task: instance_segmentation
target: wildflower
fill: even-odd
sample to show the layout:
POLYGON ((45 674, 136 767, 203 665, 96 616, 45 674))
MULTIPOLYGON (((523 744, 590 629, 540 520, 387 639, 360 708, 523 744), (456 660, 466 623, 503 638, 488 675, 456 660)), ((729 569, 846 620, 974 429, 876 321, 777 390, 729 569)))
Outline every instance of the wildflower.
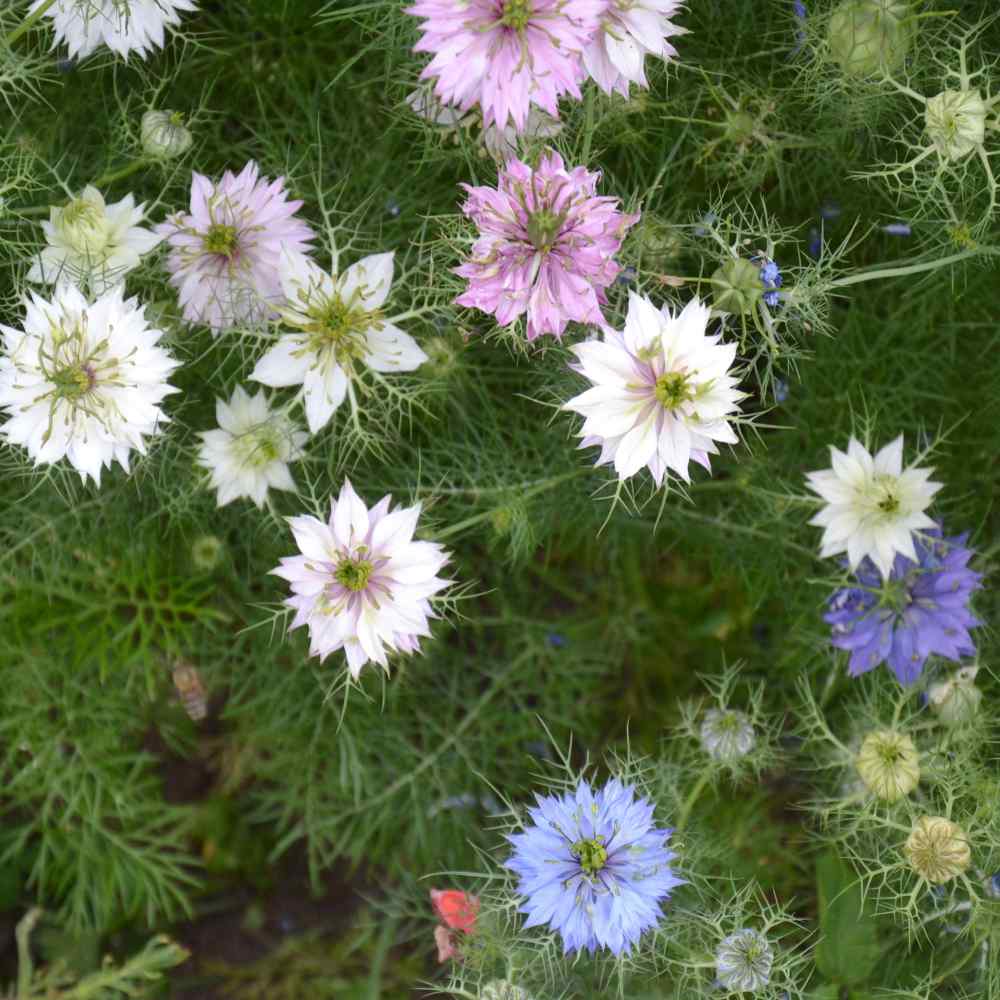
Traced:
MULTIPOLYGON (((43 13, 53 22, 54 44, 65 43, 72 58, 87 57, 103 44, 124 59, 136 51, 144 60, 154 49, 163 48, 166 30, 180 24, 180 13, 197 9, 193 0, 87 0, 57 0, 43 13)), ((34 0, 28 14, 33 13, 45 4, 47 0, 34 0)))
POLYGON ((927 100, 925 112, 925 125, 928 136, 934 144, 941 159, 958 162, 983 145, 989 106, 977 90, 947 90, 927 100))
POLYGON ((714 760, 731 762, 747 755, 756 744, 756 734, 750 718, 743 712, 736 710, 712 708, 706 712, 700 730, 701 747, 714 760))
POLYGON ((186 320, 191 323, 204 323, 217 332, 244 323, 256 323, 274 316, 282 294, 278 271, 280 247, 284 244, 291 250, 302 251, 315 237, 308 224, 293 216, 303 202, 287 200, 283 177, 272 182, 259 177, 259 166, 251 160, 237 176, 228 170, 216 184, 196 172, 192 177, 190 213, 178 213, 156 228, 171 246, 167 265, 186 320))
POLYGON ((776 262, 762 255, 758 258, 759 276, 764 289, 763 298, 764 303, 772 308, 777 307, 780 303, 780 293, 776 290, 781 288, 783 281, 780 270, 776 262))
POLYGON ((524 129, 531 103, 557 118, 559 98, 565 92, 580 100, 581 55, 596 30, 607 0, 469 0, 459 5, 450 0, 418 0, 405 11, 424 20, 420 26, 422 36, 414 51, 435 53, 433 59, 421 74, 421 79, 436 78, 435 93, 444 104, 457 105, 463 113, 478 104, 482 107, 484 125, 505 126, 510 118, 519 132, 524 129))
POLYGON ((332 500, 330 517, 326 523, 308 515, 288 519, 301 555, 283 558, 273 573, 290 582, 293 595, 284 602, 296 612, 291 627, 309 626, 310 654, 324 659, 332 652, 344 648, 351 677, 357 679, 363 666, 371 660, 388 669, 387 652, 412 653, 419 649, 419 638, 429 636, 428 619, 435 617, 429 599, 450 583, 436 575, 450 559, 440 544, 413 540, 421 505, 391 510, 391 496, 387 496, 369 510, 349 482, 345 481, 337 500, 332 500))
POLYGON ((889 730, 872 731, 864 738, 856 762, 858 772, 866 787, 878 798, 889 802, 893 802, 907 795, 917 787, 920 778, 919 755, 910 735, 889 730))
POLYGON ((202 572, 210 572, 217 568, 221 561, 225 552, 225 545, 218 536, 209 534, 198 536, 191 544, 191 559, 196 569, 202 572))
POLYGON ((824 557, 846 552, 851 570, 855 570, 867 555, 885 578, 889 575, 895 554, 900 553, 916 563, 917 559, 911 532, 934 527, 934 523, 924 512, 942 485, 929 479, 934 470, 914 467, 902 468, 903 436, 899 435, 873 457, 861 443, 852 437, 846 454, 831 446, 832 468, 807 474, 808 486, 827 503, 808 523, 824 528, 821 553, 824 557))
POLYGON ((302 384, 309 431, 316 434, 327 423, 348 394, 350 380, 363 365, 377 372, 402 372, 415 370, 428 358, 412 338, 383 316, 382 308, 388 297, 393 277, 393 253, 366 256, 338 276, 327 273, 301 253, 284 247, 280 255, 278 272, 285 300, 279 311, 282 324, 299 332, 284 335, 257 363, 250 378, 274 388, 302 384))
POLYGON ((202 443, 197 463, 210 471, 212 486, 217 489, 217 504, 221 507, 240 497, 251 498, 258 508, 262 507, 269 488, 294 491, 295 485, 287 464, 301 457, 307 436, 283 413, 271 411, 263 391, 252 397, 238 385, 228 403, 221 399, 216 400, 216 413, 219 429, 201 433, 202 443))
POLYGON ((666 39, 685 32, 668 19, 680 9, 681 0, 610 0, 602 15, 598 29, 583 54, 583 65, 590 76, 608 95, 616 90, 628 99, 630 82, 648 88, 644 70, 646 54, 668 60, 677 54, 675 49, 666 39))
POLYGON ((961 827, 944 817, 923 816, 915 822, 903 848, 904 856, 914 871, 929 882, 940 885, 963 873, 971 864, 971 853, 967 837, 961 827))
POLYGON ((908 223, 902 222, 896 222, 887 224, 881 227, 883 232, 889 235, 899 237, 909 237, 912 233, 912 228, 908 223))
POLYGON ((671 314, 667 306, 658 311, 649 299, 631 291, 624 330, 606 332, 603 341, 588 341, 571 347, 578 360, 573 367, 592 382, 592 387, 562 406, 585 417, 579 447, 602 446, 596 465, 612 463, 622 481, 646 466, 660 487, 669 468, 689 483, 688 463, 693 460, 710 470, 709 454, 717 454, 716 441, 734 443, 738 440, 727 418, 736 411, 744 394, 735 388, 737 380, 728 373, 736 355, 736 344, 720 344, 721 334, 706 336, 710 309, 695 298, 678 314, 671 314))
POLYGON ((458 890, 440 890, 430 889, 431 904, 438 916, 443 922, 435 928, 434 936, 438 949, 438 961, 443 962, 459 956, 459 952, 455 945, 454 931, 460 931, 466 934, 472 933, 479 908, 479 902, 477 898, 458 890))
POLYGON ((182 114, 176 111, 149 110, 143 114, 141 121, 141 144, 144 153, 151 158, 165 160, 175 158, 182 155, 191 147, 193 140, 190 130, 185 126, 182 114))
POLYGON ((80 195, 61 207, 50 207, 50 219, 42 224, 48 244, 35 259, 28 275, 28 281, 51 285, 64 280, 89 289, 95 295, 101 295, 124 278, 127 273, 139 265, 141 258, 159 244, 161 237, 138 225, 144 218, 145 204, 136 205, 132 193, 113 205, 107 205, 101 193, 92 186, 87 186, 80 195))
POLYGON ((519 910, 528 915, 525 928, 546 924, 561 935, 565 952, 606 947, 616 955, 630 951, 644 931, 656 925, 662 915, 660 904, 682 880, 673 874, 669 863, 676 855, 665 847, 672 830, 653 828, 653 805, 644 798, 635 798, 634 788, 613 779, 595 793, 586 781, 581 781, 574 790, 559 796, 537 796, 537 806, 528 810, 533 825, 507 837, 515 849, 505 865, 519 876, 519 891, 525 898, 519 910))
POLYGON ((604 291, 616 278, 621 268, 614 260, 625 233, 639 218, 618 212, 618 199, 595 195, 600 174, 578 166, 567 172, 561 156, 549 150, 535 170, 515 158, 499 171, 498 188, 463 186, 469 195, 461 210, 476 223, 480 233, 469 260, 455 270, 470 283, 455 302, 494 315, 499 324, 506 327, 526 312, 528 341, 548 333, 560 338, 570 320, 606 326, 600 306, 606 301, 604 291))
POLYGON ((974 683, 980 668, 973 666, 959 669, 949 679, 931 685, 926 695, 931 709, 945 725, 953 726, 962 724, 972 719, 978 712, 984 694, 974 683))
POLYGON ((769 982, 774 957, 772 949, 765 935, 751 928, 743 928, 725 937, 720 943, 716 951, 716 974, 720 984, 727 990, 735 992, 756 992, 762 990, 769 982))
POLYGON ((159 405, 168 394, 179 391, 165 381, 179 365, 158 343, 164 332, 150 327, 136 299, 124 300, 122 286, 117 286, 89 305, 77 288, 61 282, 50 301, 33 293, 26 299, 23 329, 0 326, 3 337, 3 353, 0 357, 0 405, 9 415, 0 432, 10 443, 24 446, 36 465, 53 464, 65 456, 85 481, 90 476, 99 486, 102 469, 117 461, 127 473, 132 448, 145 455, 144 436, 155 434, 169 420, 159 405))
POLYGON ((972 593, 980 586, 981 574, 966 567, 974 552, 965 547, 966 534, 946 539, 936 527, 916 537, 913 560, 897 553, 888 579, 865 558, 855 572, 859 586, 843 588, 833 595, 824 619, 833 626, 833 646, 850 651, 849 673, 853 676, 869 671, 885 660, 903 685, 913 683, 920 675, 928 656, 934 654, 954 660, 976 651, 968 630, 981 624, 967 607, 972 593))

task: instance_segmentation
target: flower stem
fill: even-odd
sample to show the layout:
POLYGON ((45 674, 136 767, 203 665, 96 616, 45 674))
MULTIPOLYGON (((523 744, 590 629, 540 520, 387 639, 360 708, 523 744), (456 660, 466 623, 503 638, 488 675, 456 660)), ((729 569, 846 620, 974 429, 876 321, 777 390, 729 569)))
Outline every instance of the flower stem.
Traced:
POLYGON ((708 782, 710 777, 710 771, 704 770, 699 779, 694 786, 682 806, 681 811, 675 825, 675 830, 679 832, 683 829, 697 800, 701 794, 708 782))
MULTIPOLYGON (((519 494, 520 499, 528 499, 546 491, 561 483, 588 473, 592 470, 588 467, 574 470, 570 472, 540 480, 534 485, 519 494)), ((439 541, 461 532, 493 516, 495 510, 491 508, 448 526, 435 534, 434 539, 439 541)))
POLYGON ((22 36, 30 30, 32 26, 40 20, 51 7, 55 4, 56 0, 46 0, 43 4, 37 8, 34 12, 30 13, 20 25, 7 35, 5 42, 5 46, 11 46, 22 36))
POLYGON ((931 261, 896 267, 878 267, 865 270, 831 281, 829 287, 838 288, 887 277, 900 277, 928 271, 987 253, 996 253, 997 251, 985 248, 966 250, 931 261))

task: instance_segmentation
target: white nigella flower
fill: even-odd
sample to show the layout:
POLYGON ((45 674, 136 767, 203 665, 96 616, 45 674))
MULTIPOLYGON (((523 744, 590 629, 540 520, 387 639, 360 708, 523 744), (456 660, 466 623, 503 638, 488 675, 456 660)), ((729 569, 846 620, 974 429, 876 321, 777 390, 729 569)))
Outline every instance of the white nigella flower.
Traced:
POLYGON ((958 162, 983 145, 986 131, 986 121, 990 106, 976 90, 947 90, 927 100, 925 114, 926 131, 942 159, 958 162))
POLYGON ((738 440, 727 419, 745 395, 736 388, 737 380, 728 373, 736 355, 736 344, 720 344, 721 335, 705 335, 711 310, 697 299, 691 300, 677 316, 665 306, 658 311, 649 299, 631 292, 624 331, 606 330, 603 341, 591 340, 571 347, 578 360, 573 367, 592 382, 594 386, 562 406, 585 417, 580 447, 602 446, 597 465, 612 463, 622 481, 647 466, 660 487, 669 468, 688 483, 691 459, 710 469, 709 454, 717 454, 716 441, 734 443, 738 440))
POLYGON ((903 439, 902 434, 873 457, 858 440, 851 438, 846 454, 831 446, 832 468, 807 474, 808 486, 827 503, 808 523, 824 528, 821 553, 824 557, 846 552, 851 570, 855 569, 867 555, 885 578, 889 577, 896 552, 918 563, 911 532, 935 526, 933 520, 924 513, 942 484, 930 480, 933 469, 911 467, 904 470, 902 466, 903 439))
POLYGON ((159 404, 168 394, 179 391, 165 381, 179 365, 158 343, 164 332, 149 326, 136 299, 125 300, 120 285, 90 305, 73 285, 59 284, 51 302, 33 293, 25 302, 26 313, 22 330, 1 326, 4 350, 0 356, 0 407, 9 414, 0 434, 13 444, 24 446, 37 465, 50 464, 66 457, 85 481, 90 476, 99 486, 101 471, 115 460, 128 472, 131 448, 145 454, 144 435, 154 435, 168 420, 159 404))
MULTIPOLYGON (((125 59, 133 50, 144 58, 155 49, 162 48, 165 40, 165 29, 180 24, 180 13, 197 9, 194 0, 57 0, 43 15, 53 22, 55 44, 66 43, 71 57, 82 58, 91 54, 103 44, 125 59)), ((34 0, 30 9, 32 14, 45 4, 47 0, 34 0)))
POLYGON ((47 284, 65 280, 89 289, 98 296, 124 279, 124 275, 136 267, 143 256, 159 244, 161 237, 138 225, 144 218, 144 203, 136 206, 132 193, 113 205, 107 205, 101 193, 92 186, 87 186, 81 194, 63 206, 50 208, 50 220, 42 223, 48 244, 37 257, 28 275, 30 281, 47 284))
POLYGON ((742 993, 760 991, 769 984, 774 958, 773 951, 765 935, 751 928, 744 928, 729 935, 720 942, 716 952, 716 975, 721 985, 727 990, 742 993))
POLYGON ((746 756, 756 744, 756 734, 750 719, 743 711, 713 708, 706 712, 699 734, 702 747, 707 754, 715 760, 731 762, 746 756))
POLYGON ((669 18, 680 10, 682 0, 610 0, 597 31, 583 55, 584 66, 587 72, 608 95, 617 89, 627 99, 630 81, 644 87, 648 86, 644 71, 644 61, 647 54, 666 60, 676 55, 675 49, 666 39, 685 33, 685 29, 672 23, 669 18))
POLYGON ((248 497, 259 507, 263 506, 269 488, 294 491, 295 485, 287 464, 300 458, 308 435, 297 429, 293 421, 283 413, 271 411, 263 391, 252 397, 239 385, 228 402, 218 398, 216 405, 218 429, 201 433, 203 443, 199 452, 198 464, 211 471, 211 485, 217 489, 217 502, 220 507, 240 497, 248 497))
POLYGON ((291 627, 309 626, 310 653, 323 659, 343 647, 351 676, 357 679, 363 666, 371 660, 388 669, 388 652, 411 653, 418 650, 420 638, 430 635, 428 620, 435 616, 429 600, 451 582, 436 576, 449 561, 448 553, 437 543, 413 540, 421 505, 391 510, 391 495, 369 509, 346 480, 325 524, 311 515, 288 519, 301 555, 283 558, 273 573, 290 582, 293 595, 284 602, 296 611, 291 627))
POLYGON ((325 426, 348 393, 350 381, 362 365, 375 372, 403 372, 417 369, 428 358, 414 340, 381 311, 388 297, 393 276, 393 253, 384 253, 363 258, 337 276, 328 274, 303 254, 282 247, 279 272, 286 303, 279 308, 282 323, 298 332, 284 335, 256 364, 250 378, 274 388, 303 384, 306 415, 311 434, 325 426))

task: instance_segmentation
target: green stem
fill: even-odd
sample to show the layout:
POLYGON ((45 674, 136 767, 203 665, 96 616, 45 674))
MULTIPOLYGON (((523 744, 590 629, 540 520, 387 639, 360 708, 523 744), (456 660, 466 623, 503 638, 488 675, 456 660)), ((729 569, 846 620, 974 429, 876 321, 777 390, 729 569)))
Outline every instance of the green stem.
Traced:
POLYGON ((588 160, 591 148, 591 142, 594 126, 594 87, 590 86, 587 91, 585 102, 585 116, 584 137, 581 160, 585 165, 588 160))
POLYGON ((889 277, 899 277, 929 271, 987 253, 993 253, 997 252, 983 249, 967 250, 931 261, 897 267, 888 267, 874 268, 833 280, 828 287, 835 288, 844 287, 872 280, 889 277))
POLYGON ((710 771, 704 770, 699 779, 694 786, 682 806, 681 811, 675 825, 675 829, 678 833, 683 829, 697 800, 708 783, 710 778, 710 771))
MULTIPOLYGON (((109 184, 129 176, 154 162, 148 158, 141 157, 114 170, 107 171, 91 182, 92 186, 99 189, 109 184)), ((31 206, 20 209, 12 209, 11 213, 22 217, 43 216, 48 214, 51 206, 31 206)))
MULTIPOLYGON (((519 494, 520 498, 525 500, 544 492, 561 483, 588 474, 592 470, 587 467, 542 480, 532 487, 519 494)), ((492 517, 495 512, 492 508, 448 526, 433 536, 436 541, 440 541, 457 534, 492 517)))
POLYGON ((36 907, 31 909, 18 924, 15 932, 18 956, 18 976, 17 997, 21 1000, 28 1000, 31 994, 31 983, 34 972, 30 948, 30 936, 42 913, 41 909, 36 907))
POLYGON ((11 47, 22 36, 29 31, 34 24, 38 22, 55 3, 57 0, 47 0, 42 5, 33 12, 29 14, 21 24, 6 36, 5 42, 6 46, 11 47))

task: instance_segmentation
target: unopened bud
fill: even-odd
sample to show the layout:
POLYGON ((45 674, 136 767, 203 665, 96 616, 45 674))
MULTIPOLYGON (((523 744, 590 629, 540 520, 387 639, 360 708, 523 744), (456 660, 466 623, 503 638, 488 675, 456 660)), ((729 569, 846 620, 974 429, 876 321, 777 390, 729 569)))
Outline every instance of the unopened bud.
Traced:
POLYGON ((195 539, 191 548, 191 558, 195 568, 204 572, 209 572, 215 569, 220 563, 224 550, 224 543, 215 535, 202 535, 195 539))
POLYGON ((908 735, 889 730, 882 730, 869 733, 865 738, 856 761, 857 770, 866 787, 879 799, 892 802, 908 794, 916 788, 920 779, 919 756, 913 741, 908 735))
POLYGON ((963 873, 970 865, 971 853, 966 834, 957 824, 944 817, 923 816, 916 821, 903 849, 906 859, 915 872, 931 883, 942 884, 963 873))
POLYGON ((191 147, 193 140, 191 132, 185 125, 181 112, 151 110, 144 113, 141 122, 141 140, 143 151, 147 156, 157 159, 172 159, 183 154, 191 147))

